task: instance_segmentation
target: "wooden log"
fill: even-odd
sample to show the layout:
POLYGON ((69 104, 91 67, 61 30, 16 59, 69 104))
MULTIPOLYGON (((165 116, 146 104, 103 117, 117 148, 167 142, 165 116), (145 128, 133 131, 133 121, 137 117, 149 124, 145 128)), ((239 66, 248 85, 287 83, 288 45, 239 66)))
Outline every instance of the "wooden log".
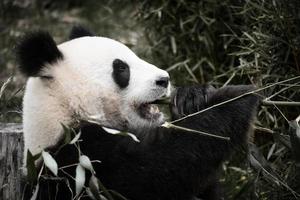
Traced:
POLYGON ((0 200, 22 200, 21 176, 22 177, 21 169, 22 165, 23 149, 23 142, 22 125, 13 123, 4 124, 0 123, 0 200))

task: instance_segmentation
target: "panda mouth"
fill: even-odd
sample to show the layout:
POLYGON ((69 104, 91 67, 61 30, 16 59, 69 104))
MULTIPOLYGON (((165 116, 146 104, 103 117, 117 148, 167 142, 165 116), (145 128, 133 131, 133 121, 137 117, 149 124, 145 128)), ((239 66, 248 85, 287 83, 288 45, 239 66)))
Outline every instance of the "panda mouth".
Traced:
POLYGON ((153 120, 158 119, 161 115, 161 113, 157 105, 153 104, 156 102, 150 102, 146 103, 143 103, 139 105, 137 109, 138 113, 141 117, 146 119, 153 120))

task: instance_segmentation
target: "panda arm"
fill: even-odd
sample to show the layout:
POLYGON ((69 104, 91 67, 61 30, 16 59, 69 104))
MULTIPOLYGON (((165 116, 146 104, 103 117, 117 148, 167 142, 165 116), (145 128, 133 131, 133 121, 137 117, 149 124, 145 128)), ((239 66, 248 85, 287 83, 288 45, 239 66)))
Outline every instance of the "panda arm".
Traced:
MULTIPOLYGON (((260 99, 257 95, 252 94, 243 97, 231 102, 215 107, 204 112, 174 124, 191 129, 231 138, 229 142, 224 140, 198 134, 197 145, 194 145, 195 155, 199 158, 198 163, 202 162, 198 166, 200 177, 205 177, 204 181, 199 185, 206 185, 200 189, 198 197, 202 199, 219 199, 220 189, 217 179, 217 171, 223 161, 229 158, 234 148, 241 147, 246 147, 249 132, 251 132, 251 126, 255 116, 257 107, 260 99), (206 176, 202 173, 206 172, 206 176)), ((172 100, 171 108, 173 121, 212 106, 231 99, 250 91, 254 91, 254 87, 245 85, 246 86, 229 86, 219 89, 215 89, 208 86, 191 86, 178 88, 177 91, 172 100)), ((172 134, 191 134, 181 130, 173 129, 172 134)), ((182 144, 186 146, 190 144, 182 144)))
MULTIPOLYGON (((242 95, 255 89, 252 85, 240 85, 238 86, 229 86, 219 89, 215 89, 210 86, 191 86, 178 88, 176 93, 172 99, 171 110, 173 120, 177 120, 188 115, 189 115, 223 102, 224 104, 214 107, 203 112, 178 122, 175 125, 184 127, 230 138, 230 144, 235 145, 245 144, 247 137, 247 133, 251 130, 251 126, 255 116, 260 97, 255 94, 250 94, 242 97, 230 102, 224 102, 242 95)), ((209 138, 216 141, 221 139, 213 138, 209 138)), ((200 137, 210 137, 208 136, 199 136, 200 137)))

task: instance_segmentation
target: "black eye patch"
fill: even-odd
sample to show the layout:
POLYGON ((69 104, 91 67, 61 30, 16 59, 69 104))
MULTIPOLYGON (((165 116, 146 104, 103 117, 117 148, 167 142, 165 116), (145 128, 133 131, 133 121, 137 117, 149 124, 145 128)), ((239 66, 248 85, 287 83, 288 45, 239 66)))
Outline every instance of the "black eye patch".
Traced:
POLYGON ((115 59, 112 64, 113 68, 113 72, 112 74, 114 81, 118 84, 121 89, 122 87, 122 89, 127 87, 129 83, 130 77, 130 73, 129 66, 124 62, 119 59, 115 59))

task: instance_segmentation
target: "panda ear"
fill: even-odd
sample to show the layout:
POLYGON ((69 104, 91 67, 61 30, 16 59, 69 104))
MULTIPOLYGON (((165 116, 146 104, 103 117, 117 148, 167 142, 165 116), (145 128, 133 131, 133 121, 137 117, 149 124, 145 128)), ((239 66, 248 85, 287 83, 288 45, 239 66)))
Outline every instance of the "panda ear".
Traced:
POLYGON ((55 42, 48 32, 42 31, 35 32, 29 33, 22 38, 16 47, 17 60, 20 66, 20 71, 28 77, 32 76, 34 77, 43 76, 42 71, 46 64, 51 64, 56 62, 59 60, 63 59, 63 55, 57 47, 55 42))
POLYGON ((75 27, 74 25, 70 33, 69 38, 70 40, 75 39, 80 37, 89 36, 96 36, 93 33, 84 27, 79 25, 76 25, 75 27))

